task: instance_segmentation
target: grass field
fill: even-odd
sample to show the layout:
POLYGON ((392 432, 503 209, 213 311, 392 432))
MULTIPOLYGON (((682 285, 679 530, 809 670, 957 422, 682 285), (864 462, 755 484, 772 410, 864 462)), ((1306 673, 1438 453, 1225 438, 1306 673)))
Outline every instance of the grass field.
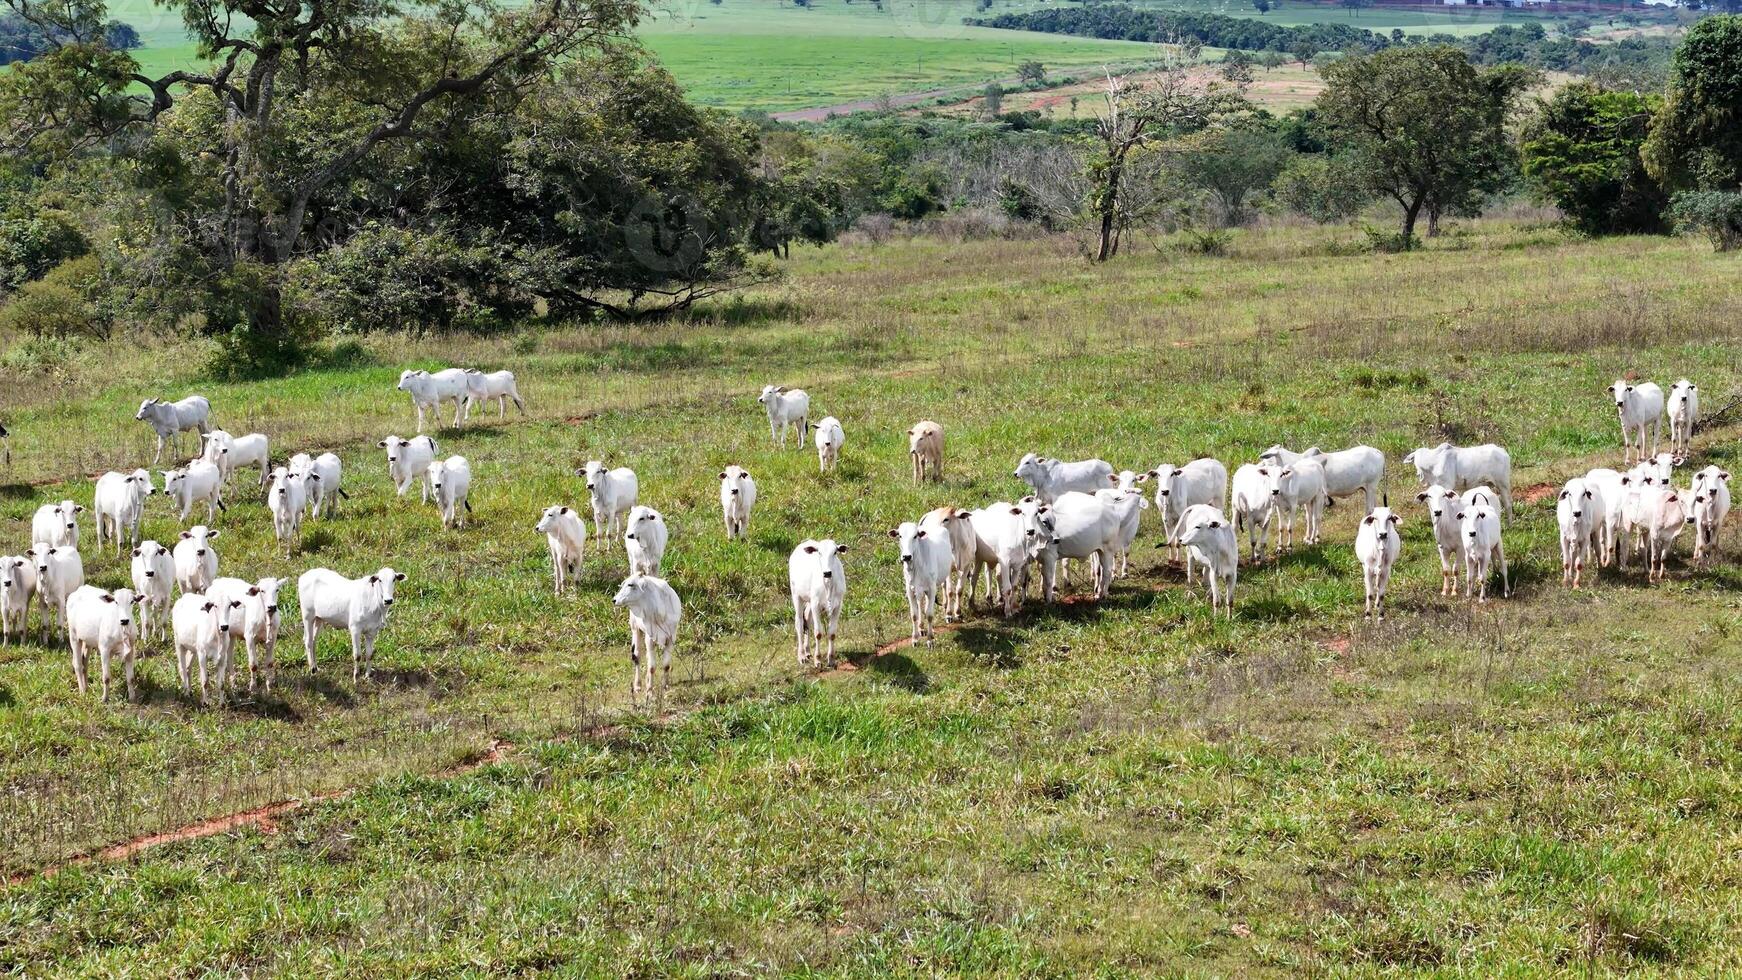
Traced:
MULTIPOLYGON (((1735 819, 1742 797, 1735 564, 1673 569, 1662 586, 1608 569, 1588 592, 1561 590, 1551 497, 1524 507, 1505 535, 1517 597, 1479 608, 1439 597, 1436 559, 1398 458, 1415 444, 1495 439, 1511 448, 1517 488, 1556 482, 1620 455, 1602 387, 1620 373, 1696 378, 1714 409, 1738 392, 1734 258, 1669 239, 1573 240, 1548 227, 1466 224, 1418 255, 1353 254, 1351 228, 1245 231, 1228 258, 1187 257, 1138 244, 1106 267, 1086 267, 1068 242, 905 242, 802 253, 787 282, 663 328, 550 330, 529 341, 372 342, 329 365, 274 382, 211 384, 186 346, 137 350, 118 380, 107 352, 0 388, 15 458, 0 490, 0 550, 15 551, 40 500, 90 495, 84 475, 140 461, 150 436, 130 415, 145 393, 207 392, 228 429, 268 431, 278 448, 340 451, 353 498, 338 520, 310 525, 295 560, 274 556, 261 503, 239 492, 219 522, 224 574, 289 574, 318 563, 357 573, 386 562, 409 573, 378 651, 376 680, 352 685, 343 641, 327 633, 313 678, 287 640, 276 692, 217 711, 187 703, 163 654, 147 658, 140 705, 77 696, 62 648, 0 647, 0 874, 27 873, 108 843, 279 800, 354 789, 268 824, 13 883, 0 894, 0 969, 26 974, 360 974, 1265 975, 1408 972, 1479 976, 1638 969, 1712 976, 1742 969, 1735 819), (1092 455, 1132 468, 1209 453, 1234 463, 1272 443, 1381 446, 1392 460, 1388 491, 1407 516, 1390 623, 1361 626, 1350 510, 1332 509, 1325 544, 1242 570, 1235 620, 1215 620, 1145 531, 1111 601, 972 618, 931 646, 872 654, 907 632, 894 546, 881 532, 939 502, 972 505, 1021 493, 1009 470, 1023 451, 1092 455), (658 715, 627 707, 624 618, 609 606, 623 553, 590 551, 579 591, 555 599, 534 519, 548 503, 585 501, 570 466, 595 455, 632 466, 674 530, 666 571, 687 605, 675 689, 658 715), (393 378, 439 349, 440 360, 516 369, 534 415, 438 435, 476 468, 476 526, 443 533, 432 509, 392 496, 374 440, 412 425, 393 378), (859 669, 817 677, 794 667, 783 562, 799 538, 827 534, 851 545, 842 649, 859 669), (803 385, 848 431, 841 471, 819 477, 813 453, 772 449, 753 393, 771 381, 803 385), (749 541, 729 545, 718 524, 715 472, 735 460, 763 486, 749 541), (947 481, 911 487, 901 431, 922 416, 949 429, 947 481), (501 760, 458 776, 436 775, 482 755, 495 739, 512 743, 501 760)), ((1736 463, 1737 427, 1725 421, 1698 437, 1695 465, 1736 463)), ((119 586, 126 566, 85 549, 92 580, 119 586)), ((156 499, 145 531, 165 539, 178 527, 156 499)))

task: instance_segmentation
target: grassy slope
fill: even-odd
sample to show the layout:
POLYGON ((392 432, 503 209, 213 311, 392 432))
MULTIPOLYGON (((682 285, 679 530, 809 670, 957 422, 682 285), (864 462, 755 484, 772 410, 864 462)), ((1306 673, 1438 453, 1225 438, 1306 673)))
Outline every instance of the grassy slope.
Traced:
MULTIPOLYGON (((207 390, 233 428, 264 427, 285 445, 339 447, 356 500, 294 563, 270 557, 260 505, 243 501, 221 520, 226 572, 293 572, 314 561, 360 569, 384 558, 412 573, 380 648, 381 679, 353 688, 329 634, 319 684, 287 667, 282 694, 223 712, 193 709, 168 690, 169 665, 153 657, 145 705, 101 705, 70 692, 63 652, 31 647, 0 652, 0 780, 10 869, 185 819, 385 774, 434 770, 503 735, 524 746, 514 762, 452 781, 392 777, 284 822, 281 832, 172 846, 129 865, 74 870, 0 894, 0 964, 90 972, 263 968, 388 973, 555 968, 618 973, 817 968, 826 973, 1268 971, 1442 967, 1447 972, 1668 965, 1706 974, 1736 970, 1738 753, 1734 567, 1677 575, 1656 589, 1610 571, 1590 593, 1561 592, 1551 509, 1528 507, 1506 537, 1519 598, 1478 611, 1441 598, 1426 531, 1411 503, 1391 625, 1360 629, 1350 511, 1333 509, 1326 544, 1242 573, 1238 621, 1214 622, 1143 537, 1112 603, 973 622, 931 647, 898 652, 851 676, 805 681, 790 664, 782 561, 799 536, 831 534, 853 545, 844 649, 856 659, 905 629, 892 547, 879 530, 942 500, 971 504, 1017 493, 1007 468, 1023 450, 1105 455, 1123 467, 1206 453, 1238 461, 1273 441, 1377 444, 1393 457, 1446 431, 1511 447, 1520 488, 1611 460, 1616 439, 1599 391, 1619 371, 1695 376, 1714 401, 1737 387, 1733 263, 1694 245, 1650 238, 1590 243, 1494 224, 1419 256, 1339 256, 1347 230, 1244 235, 1232 260, 1161 258, 1145 249, 1095 270, 1062 243, 907 244, 806 254, 788 284, 685 330, 547 334, 537 354, 444 342, 444 358, 516 367, 538 417, 443 439, 478 467, 478 528, 442 534, 430 510, 389 497, 372 441, 409 414, 388 387, 406 352, 381 347, 378 364, 207 390), (578 500, 570 463, 601 451, 633 465, 675 529, 668 569, 689 610, 669 722, 622 716, 624 628, 607 602, 621 554, 594 555, 578 595, 552 599, 532 519, 546 502, 578 500), (810 454, 771 452, 750 394, 772 379, 803 383, 849 433, 842 472, 819 478, 810 454), (765 492, 749 545, 727 546, 718 530, 713 473, 728 460, 746 461, 765 492), (950 480, 938 488, 906 485, 899 431, 923 415, 950 428, 950 480), (616 719, 603 733, 544 743, 616 719)), ((192 383, 167 355, 149 355, 115 388, 75 371, 60 389, 5 387, 20 482, 136 459, 144 427, 121 422, 140 393, 192 383)), ((0 495, 0 541, 10 547, 46 495, 15 485, 0 495)), ((1704 435, 1701 458, 1734 466, 1734 429, 1704 435)), ((94 559, 94 578, 115 585, 121 565, 94 559)), ((159 503, 147 532, 173 532, 159 503)))

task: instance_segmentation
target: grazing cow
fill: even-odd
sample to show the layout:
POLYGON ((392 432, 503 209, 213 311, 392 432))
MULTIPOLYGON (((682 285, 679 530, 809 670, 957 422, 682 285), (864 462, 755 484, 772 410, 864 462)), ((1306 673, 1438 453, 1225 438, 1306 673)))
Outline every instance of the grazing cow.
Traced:
MULTIPOLYGON (((1066 492, 1077 492, 1091 494, 1110 485, 1121 486, 1110 464, 1098 458, 1069 462, 1030 453, 1023 455, 1012 474, 1035 490, 1034 495, 1042 504, 1051 504, 1066 492)), ((1142 483, 1146 477, 1133 475, 1134 483, 1142 483)))
POLYGON ((236 471, 243 468, 257 468, 259 472, 258 486, 265 488, 268 484, 271 470, 268 437, 261 433, 252 433, 244 436, 229 438, 227 443, 219 451, 219 468, 222 479, 227 483, 236 471))
POLYGON ((623 520, 636 505, 638 496, 638 480, 634 471, 626 467, 619 467, 607 471, 601 461, 591 460, 575 473, 584 478, 589 495, 594 519, 593 531, 599 545, 604 548, 623 529, 623 520))
POLYGON ((1097 600, 1105 599, 1110 592, 1112 563, 1121 528, 1121 515, 1095 494, 1072 491, 1059 496, 1051 506, 1049 514, 1053 525, 1050 537, 1050 547, 1041 557, 1044 601, 1052 603, 1055 593, 1056 564, 1061 559, 1089 559, 1094 595, 1097 600))
POLYGON ((1364 511, 1370 513, 1378 506, 1385 467, 1384 453, 1375 448, 1361 444, 1344 450, 1327 453, 1315 446, 1297 454, 1280 445, 1274 445, 1260 455, 1260 460, 1268 465, 1288 466, 1303 458, 1317 458, 1324 468, 1327 496, 1330 502, 1359 493, 1364 495, 1364 511))
POLYGON ((138 469, 129 474, 109 471, 97 480, 94 493, 95 527, 98 547, 100 551, 106 536, 114 542, 117 556, 121 553, 124 539, 129 547, 139 541, 139 528, 147 498, 155 492, 148 470, 138 469))
POLYGON ((1692 510, 1696 527, 1695 561, 1715 557, 1718 551, 1721 532, 1730 507, 1730 493, 1728 487, 1729 473, 1717 466, 1708 466, 1695 474, 1692 486, 1692 510))
POLYGON ((157 435, 156 451, 151 464, 156 465, 160 460, 166 438, 173 443, 180 432, 194 430, 202 434, 211 430, 209 401, 197 394, 172 403, 166 403, 155 397, 143 401, 136 415, 136 420, 147 422, 157 435))
POLYGON ((954 562, 951 539, 934 527, 929 528, 910 521, 890 530, 889 536, 898 540, 905 595, 910 611, 911 641, 916 644, 923 638, 929 646, 935 634, 933 626, 937 593, 952 573, 954 562))
POLYGON ((570 576, 579 575, 583 564, 586 528, 579 514, 565 505, 555 505, 545 509, 534 529, 546 535, 548 549, 552 564, 555 595, 562 595, 570 576))
POLYGON ((808 435, 809 395, 801 389, 789 389, 784 386, 767 385, 763 388, 757 400, 765 409, 770 425, 771 440, 778 440, 780 447, 784 449, 787 443, 788 426, 797 428, 798 444, 801 449, 808 435))
POLYGON ((428 467, 437 454, 437 444, 432 438, 420 435, 408 440, 392 435, 379 441, 377 445, 387 451, 390 480, 395 484, 397 496, 404 496, 414 480, 422 479, 422 501, 427 503, 429 494, 428 467))
POLYGON ((0 644, 9 643, 14 634, 22 644, 27 637, 27 617, 31 600, 36 594, 36 564, 33 557, 28 556, 0 556, 0 644))
POLYGON ((1668 407, 1671 435, 1671 452, 1687 455, 1691 450, 1691 436, 1698 421, 1699 405, 1697 386, 1685 378, 1676 381, 1669 392, 1668 407))
POLYGON ((1615 404, 1622 429, 1624 445, 1624 464, 1632 462, 1636 452, 1640 460, 1647 455, 1646 429, 1651 429, 1649 454, 1656 454, 1665 404, 1664 393, 1659 385, 1649 382, 1634 384, 1618 379, 1608 389, 1610 400, 1615 404))
POLYGON ((403 371, 395 388, 410 394, 417 414, 417 432, 422 433, 425 409, 432 411, 439 427, 442 402, 451 400, 454 405, 453 424, 457 429, 463 422, 462 412, 470 391, 467 373, 463 369, 449 368, 432 373, 421 370, 403 371))
POLYGON ((486 373, 473 369, 466 369, 465 374, 468 390, 466 408, 466 415, 468 419, 473 405, 481 403, 485 405, 493 398, 498 401, 499 415, 505 417, 507 400, 513 400, 522 415, 528 414, 524 402, 518 391, 515 375, 510 371, 504 370, 486 373))
POLYGON ((729 541, 747 536, 747 527, 755 504, 757 492, 756 483, 747 470, 737 465, 731 465, 719 474, 720 484, 720 500, 726 533, 729 541))
POLYGON ((278 467, 273 471, 272 480, 267 499, 268 507, 272 515, 275 538, 278 544, 284 548, 287 557, 292 553, 293 543, 300 530, 301 521, 306 508, 307 480, 303 475, 291 473, 286 467, 278 467))
POLYGON ((217 512, 228 510, 221 497, 222 485, 221 473, 215 465, 203 460, 193 460, 184 468, 162 472, 164 493, 179 512, 179 522, 186 523, 196 502, 204 502, 208 509, 207 523, 214 523, 217 512))
MULTIPOLYGON (((254 583, 234 578, 217 578, 205 593, 212 601, 229 605, 231 628, 227 637, 231 651, 239 635, 244 642, 248 667, 248 688, 250 692, 256 690, 256 672, 260 672, 264 690, 270 692, 276 669, 275 652, 281 624, 278 593, 288 579, 265 577, 254 583)), ((225 654, 226 665, 231 661, 230 653, 225 654)))
POLYGON ((1114 573, 1116 577, 1128 576, 1128 553, 1140 530, 1141 511, 1151 505, 1140 490, 1122 490, 1110 487, 1095 491, 1095 495, 1103 500, 1105 505, 1113 510, 1119 529, 1114 546, 1113 560, 1115 565, 1114 573))
POLYGON ((1491 497, 1483 494, 1476 497, 1473 505, 1467 503, 1459 517, 1465 550, 1465 591, 1468 596, 1485 603, 1489 578, 1497 561, 1503 583, 1502 597, 1511 596, 1507 563, 1504 553, 1498 509, 1491 497))
POLYGON ((301 611, 306 662, 311 674, 316 670, 316 646, 319 633, 323 628, 344 629, 350 634, 353 666, 352 680, 372 676, 372 659, 377 637, 385 625, 395 597, 396 583, 405 581, 406 575, 384 566, 373 574, 356 579, 349 579, 328 568, 311 569, 299 577, 297 593, 301 611))
POLYGON ((1324 470, 1317 457, 1304 457, 1289 465, 1266 467, 1271 498, 1279 516, 1278 549, 1285 547, 1292 551, 1294 544, 1294 523, 1297 512, 1304 507, 1306 514, 1305 543, 1310 546, 1319 543, 1321 518, 1326 501, 1324 470))
POLYGON ((1358 528, 1355 549, 1356 556, 1362 567, 1365 592, 1364 618, 1376 618, 1382 623, 1385 616, 1385 600, 1392 571, 1401 550, 1400 520, 1382 497, 1382 504, 1364 517, 1358 528))
POLYGON ((1050 506, 1037 504, 1018 505, 1000 501, 970 513, 970 524, 975 533, 976 543, 975 575, 969 582, 969 605, 972 605, 975 583, 982 570, 985 574, 989 601, 1000 605, 1005 616, 1013 616, 1019 607, 1026 586, 1029 564, 1041 556, 1050 543, 1050 538, 1042 538, 1039 520, 1043 511, 1050 518, 1050 506))
POLYGON ((1178 467, 1168 464, 1157 465, 1138 478, 1139 482, 1155 481, 1155 502, 1169 541, 1170 559, 1180 559, 1181 551, 1178 536, 1180 521, 1187 510, 1196 505, 1207 505, 1219 509, 1228 494, 1228 474, 1224 465, 1213 458, 1198 458, 1178 467))
POLYGON ((838 466, 839 454, 844 442, 844 431, 838 419, 832 415, 824 418, 816 427, 814 439, 819 459, 819 468, 822 473, 838 466))
POLYGON ((1574 478, 1566 483, 1559 495, 1557 506, 1557 519, 1563 568, 1563 584, 1579 589, 1586 564, 1595 556, 1599 565, 1606 548, 1604 537, 1606 527, 1605 504, 1598 486, 1581 478, 1574 478))
POLYGON ((26 555, 34 560, 36 565, 36 587, 41 609, 42 633, 45 644, 54 635, 65 635, 66 603, 71 594, 86 583, 81 556, 76 548, 67 546, 52 546, 45 542, 38 542, 26 555))
POLYGON ((1456 447, 1446 441, 1435 447, 1419 447, 1405 456, 1404 463, 1415 467, 1423 486, 1439 485, 1460 492, 1482 484, 1491 484, 1497 491, 1508 517, 1513 509, 1511 486, 1511 461, 1509 453, 1499 445, 1487 444, 1470 447, 1456 447))
POLYGON ((1193 520, 1180 535, 1180 541, 1192 559, 1204 565, 1213 614, 1219 608, 1232 618, 1234 597, 1238 568, 1238 540, 1233 526, 1217 507, 1198 504, 1207 511, 1201 520, 1193 520))
POLYGON ((962 619, 963 598, 976 567, 977 543, 968 511, 950 507, 941 507, 927 513, 919 523, 921 527, 949 542, 952 556, 951 567, 944 586, 944 618, 946 623, 962 619))
POLYGON ((463 456, 455 455, 429 464, 429 484, 440 512, 443 527, 463 528, 472 509, 469 501, 469 492, 472 476, 469 461, 463 456))
POLYGON ((847 546, 830 539, 808 540, 799 543, 789 558, 789 583, 793 606, 798 664, 802 667, 808 664, 820 667, 824 665, 820 649, 826 636, 827 646, 826 665, 831 668, 835 665, 835 643, 847 585, 840 555, 848 551, 847 546))
POLYGON ((659 693, 662 698, 664 690, 670 687, 670 672, 676 637, 682 614, 681 600, 665 579, 650 576, 632 575, 623 581, 613 600, 614 605, 627 608, 631 628, 632 700, 639 698, 641 687, 641 658, 645 654, 647 689, 650 694, 654 693, 656 667, 663 666, 663 684, 659 693), (662 663, 656 663, 656 650, 662 657, 662 663))
POLYGON ((83 696, 88 688, 88 657, 94 650, 100 662, 101 700, 108 701, 112 660, 121 658, 129 702, 137 698, 134 661, 137 636, 135 621, 139 599, 130 589, 122 588, 112 593, 87 585, 75 590, 67 601, 67 630, 73 668, 79 692, 83 696))
MULTIPOLYGON (((1233 515, 1236 539, 1242 526, 1246 528, 1250 540, 1251 561, 1261 561, 1263 544, 1268 542, 1270 523, 1274 514, 1269 477, 1272 467, 1252 464, 1243 464, 1236 469, 1232 479, 1230 504, 1233 515)), ((1280 527, 1278 534, 1280 547, 1280 527)))
POLYGON ((624 543, 631 575, 658 576, 663 556, 669 537, 668 529, 661 514, 653 508, 644 505, 633 508, 628 516, 624 543))
POLYGON ((342 462, 336 454, 327 452, 313 459, 308 470, 309 482, 307 486, 308 509, 311 516, 324 518, 333 516, 336 512, 339 499, 348 497, 342 486, 342 462))
POLYGON ((79 535, 78 514, 84 511, 84 507, 69 500, 41 505, 34 513, 32 523, 32 542, 45 542, 51 546, 77 548, 79 535))
POLYGON ((232 621, 240 607, 239 601, 219 601, 197 593, 188 593, 179 598, 172 610, 174 643, 181 689, 184 695, 190 694, 190 672, 197 662, 201 706, 210 704, 209 691, 214 681, 220 706, 226 703, 230 665, 232 621))
POLYGON ((1641 494, 1646 502, 1646 522, 1645 527, 1649 581, 1661 581, 1665 576, 1665 560, 1673 550, 1673 542, 1685 526, 1696 521, 1689 509, 1688 502, 1682 494, 1667 486, 1654 486, 1641 494))
POLYGON ((141 600, 140 613, 140 635, 145 638, 167 636, 172 596, 176 581, 175 564, 170 550, 155 540, 147 539, 133 549, 130 570, 134 590, 141 600))
POLYGON ((1462 567, 1463 547, 1462 528, 1458 515, 1466 509, 1458 494, 1449 488, 1436 484, 1417 494, 1416 499, 1424 503, 1429 511, 1430 524, 1442 570, 1442 596, 1454 596, 1458 594, 1458 574, 1462 567))
POLYGON ((938 483, 943 480, 944 444, 944 431, 941 425, 932 420, 921 420, 907 431, 913 480, 916 484, 928 479, 938 483))
POLYGON ((210 543, 220 536, 219 531, 209 529, 206 525, 196 525, 190 530, 181 532, 180 537, 173 549, 173 562, 177 585, 183 593, 203 593, 217 577, 219 556, 210 543))

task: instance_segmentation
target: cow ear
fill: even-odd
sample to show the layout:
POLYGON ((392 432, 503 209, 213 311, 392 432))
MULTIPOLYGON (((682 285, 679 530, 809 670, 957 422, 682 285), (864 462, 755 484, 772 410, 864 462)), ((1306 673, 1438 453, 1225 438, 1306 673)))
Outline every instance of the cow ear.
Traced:
POLYGON ((142 553, 140 548, 133 548, 132 551, 132 557, 141 557, 142 553))
POLYGON ((746 470, 741 474, 746 478, 752 478, 750 473, 746 470))
POLYGON ((1427 491, 1423 491, 1416 494, 1416 500, 1424 502, 1430 497, 1427 491))
POLYGON ((1290 468, 1286 468, 1280 471, 1279 476, 1284 477, 1289 477, 1295 474, 1291 466, 1290 468))
POLYGON ((406 573, 396 573, 394 577, 394 581, 404 581, 407 577, 406 573))
POLYGON ((721 471, 718 477, 720 480, 724 480, 727 478, 727 474, 723 471, 721 471))
POLYGON ((566 515, 566 514, 570 513, 570 509, 565 505, 561 507, 559 512, 566 515))
POLYGON ((75 513, 82 513, 87 509, 82 505, 75 505, 75 513))
POLYGON ((1463 520, 1465 516, 1464 512, 1460 512, 1455 515, 1455 519, 1459 521, 1463 520))
POLYGON ((1211 528, 1218 528, 1221 526, 1221 522, 1218 520, 1211 520, 1207 526, 1211 528))
POLYGON ((191 539, 191 532, 184 531, 180 533, 179 537, 184 540, 191 539))
POLYGON ((1623 485, 1629 485, 1631 481, 1631 476, 1622 476, 1619 482, 1623 485))
POLYGON ((203 604, 202 611, 209 612, 216 609, 216 605, 209 601, 203 604))
POLYGON ((1392 514, 1388 516, 1389 522, 1393 524, 1399 523, 1399 518, 1397 514, 1392 514))
POLYGON ((102 593, 100 597, 101 601, 111 604, 115 602, 113 595, 106 593, 102 593))
POLYGON ((1730 478, 1730 474, 1726 471, 1720 471, 1719 478, 1727 482, 1730 478))
POLYGON ((209 530, 207 536, 208 540, 215 540, 220 536, 221 532, 217 530, 209 530))
POLYGON ((375 584, 379 584, 380 581, 378 575, 373 574, 369 576, 369 583, 373 585, 375 584))
POLYGON ((844 544, 838 544, 836 548, 836 554, 844 554, 849 550, 848 545, 844 544))
POLYGON ((1050 506, 1044 506, 1044 505, 1037 509, 1036 513, 1037 515, 1046 513, 1051 510, 1050 506))
POLYGON ((894 538, 899 538, 900 534, 899 529, 890 529, 887 533, 889 537, 894 538))
POLYGON ((1563 500, 1569 498, 1569 492, 1563 489, 1559 495, 1559 499, 1563 500))
POLYGON ((1593 499, 1593 492, 1588 489, 1584 492, 1583 497, 1586 499, 1593 499))
POLYGON ((805 545, 802 550, 807 554, 815 554, 818 550, 816 546, 812 545, 805 545))
POLYGON ((258 596, 260 591, 258 587, 250 587, 247 591, 247 595, 251 596, 258 596))
POLYGON ((911 436, 915 433, 915 428, 910 428, 906 433, 911 436))
POLYGON ((30 549, 25 551, 25 556, 27 557, 36 558, 36 553, 34 549, 30 549))
POLYGON ((377 442, 378 448, 386 448, 388 444, 388 440, 384 439, 377 442))
POLYGON ((1146 482, 1148 479, 1156 477, 1158 475, 1156 470, 1152 469, 1137 477, 1138 482, 1146 482))
POLYGON ((1372 515, 1369 515, 1364 519, 1364 524, 1371 525, 1376 521, 1372 515))
POLYGON ((240 608, 241 606, 240 601, 232 601, 230 604, 230 608, 240 608))
POLYGON ((1009 509, 1011 514, 1020 516, 1023 513, 1020 507, 1013 507, 1009 509))
POLYGON ((915 536, 917 540, 917 538, 927 538, 927 532, 922 529, 917 532, 915 536))
POLYGON ((1675 502, 1679 500, 1679 496, 1675 493, 1670 493, 1666 499, 1669 502, 1675 502))
POLYGON ((1119 482, 1119 477, 1115 474, 1109 474, 1108 477, 1109 483, 1116 486, 1119 482))

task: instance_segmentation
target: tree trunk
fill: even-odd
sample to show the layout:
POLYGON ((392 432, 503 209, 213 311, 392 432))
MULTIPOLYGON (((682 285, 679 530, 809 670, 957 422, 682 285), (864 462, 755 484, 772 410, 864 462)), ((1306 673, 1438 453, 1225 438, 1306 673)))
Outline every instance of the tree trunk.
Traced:
POLYGON ((1426 234, 1427 238, 1433 238, 1438 236, 1440 232, 1440 219, 1441 215, 1440 208, 1436 205, 1429 205, 1428 210, 1428 228, 1426 234))
POLYGON ((1398 246, 1400 250, 1407 251, 1413 247, 1414 235, 1414 228, 1423 203, 1422 198, 1418 196, 1405 206, 1403 218, 1401 236, 1398 246))
POLYGON ((1099 246, 1096 261, 1106 261, 1117 251, 1116 232, 1117 199, 1122 169, 1122 158, 1110 155, 1106 183, 1101 196, 1100 210, 1099 246))

